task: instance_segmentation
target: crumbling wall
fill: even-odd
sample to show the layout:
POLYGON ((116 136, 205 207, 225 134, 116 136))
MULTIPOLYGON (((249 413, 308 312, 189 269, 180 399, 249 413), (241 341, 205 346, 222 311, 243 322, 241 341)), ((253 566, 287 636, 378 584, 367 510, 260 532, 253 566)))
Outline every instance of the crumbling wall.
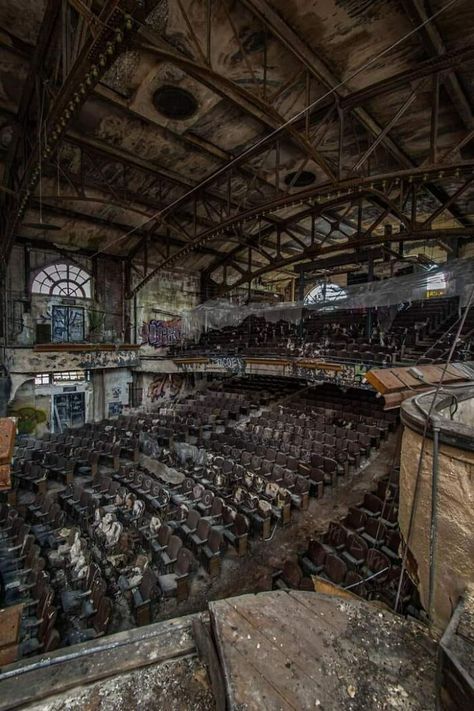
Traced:
MULTIPOLYGON (((436 572, 432 622, 435 631, 442 632, 447 625, 459 597, 474 578, 474 498, 473 493, 474 453, 440 443, 439 460, 439 478, 437 516, 437 545, 434 559, 436 572)), ((415 562, 418 581, 421 601, 427 611, 429 603, 430 544, 432 467, 432 440, 427 438, 421 472, 414 521, 409 543, 409 548, 415 562)), ((400 529, 406 541, 407 537, 422 437, 416 432, 405 426, 402 443, 400 478, 400 502, 399 515, 400 529)))
POLYGON ((175 332, 179 331, 179 317, 184 310, 193 308, 198 305, 200 296, 200 278, 198 274, 193 274, 177 271, 163 271, 140 290, 136 298, 136 322, 135 327, 137 343, 149 346, 154 349, 168 346, 175 337, 175 332))

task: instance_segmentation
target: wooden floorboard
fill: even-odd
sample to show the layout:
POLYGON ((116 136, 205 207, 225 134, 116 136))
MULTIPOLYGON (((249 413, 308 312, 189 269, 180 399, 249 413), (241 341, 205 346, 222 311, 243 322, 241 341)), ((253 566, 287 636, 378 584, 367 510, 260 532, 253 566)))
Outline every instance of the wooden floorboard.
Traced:
POLYGON ((212 629, 225 680, 227 701, 230 711, 252 711, 286 709, 309 709, 390 708, 394 691, 401 678, 411 697, 411 710, 426 711, 425 701, 434 695, 435 654, 422 659, 419 640, 428 649, 429 645, 422 632, 402 618, 362 601, 302 591, 273 591, 208 603, 212 629), (373 706, 363 706, 369 693, 373 706), (391 644, 381 646, 381 640, 390 640, 391 644), (357 695, 359 705, 350 704, 357 695))
POLYGON ((91 642, 64 648, 50 654, 25 660, 4 668, 0 674, 0 711, 21 707, 25 704, 40 700, 78 686, 143 667, 195 653, 196 649, 192 631, 192 622, 194 615, 180 618, 126 631, 95 640, 91 642))

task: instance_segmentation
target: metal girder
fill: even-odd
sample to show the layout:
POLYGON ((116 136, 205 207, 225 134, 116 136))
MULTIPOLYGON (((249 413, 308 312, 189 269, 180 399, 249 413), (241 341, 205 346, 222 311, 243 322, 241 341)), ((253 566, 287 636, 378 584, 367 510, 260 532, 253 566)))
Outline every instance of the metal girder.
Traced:
MULTIPOLYGON (((376 247, 387 243, 400 242, 434 241, 469 236, 471 231, 463 227, 446 230, 426 230, 409 233, 399 233, 395 235, 350 240, 340 244, 321 248, 317 253, 323 255, 340 252, 350 249, 358 249, 371 246, 376 247)), ((235 282, 224 287, 217 292, 221 296, 267 273, 279 270, 284 267, 292 265, 309 258, 314 259, 315 250, 308 250, 298 255, 277 260, 270 266, 265 266, 245 274, 235 282)))
MULTIPOLYGON (((446 47, 437 26, 432 22, 427 22, 428 16, 423 3, 419 0, 401 0, 401 3, 406 13, 415 26, 423 25, 418 32, 429 55, 433 56, 443 56, 446 52, 446 47)), ((470 103, 463 89, 455 72, 450 72, 444 78, 444 85, 449 96, 455 108, 465 127, 468 129, 474 128, 474 117, 470 103)))
MULTIPOLYGON (((417 181, 426 186, 430 185, 434 178, 440 183, 449 178, 455 172, 459 173, 463 169, 470 177, 474 161, 467 161, 457 166, 451 166, 451 171, 430 173, 423 167, 409 171, 398 171, 377 176, 371 176, 363 178, 348 178, 340 181, 336 194, 332 195, 331 186, 320 186, 303 190, 297 193, 278 198, 231 216, 200 235, 181 251, 171 256, 148 275, 146 279, 135 288, 134 293, 140 289, 161 268, 174 266, 177 262, 197 245, 202 245, 234 226, 253 220, 266 213, 270 213, 299 204, 304 204, 313 199, 319 200, 322 208, 353 199, 356 203, 360 198, 360 193, 372 194, 376 200, 381 201, 389 208, 389 212, 395 216, 406 231, 415 232, 414 223, 397 206, 394 202, 387 199, 383 192, 374 189, 375 182, 382 187, 396 181, 403 182, 403 195, 407 194, 413 183, 417 181)), ((444 202, 448 201, 450 196, 445 196, 444 202)), ((294 222, 298 221, 291 217, 294 222)))
MULTIPOLYGON (((109 226, 125 233, 129 232, 134 226, 108 217, 100 217, 69 208, 64 208, 49 204, 43 197, 42 204, 43 212, 74 219, 81 221, 98 225, 109 226)), ((171 245, 181 248, 186 244, 185 240, 180 239, 166 235, 159 235, 161 242, 168 240, 171 245)), ((209 247, 203 247, 196 251, 199 253, 217 257, 220 253, 216 250, 209 247)), ((132 235, 140 238, 149 236, 149 233, 144 230, 137 228, 132 235)), ((38 202, 34 201, 34 204, 39 206, 38 202)))
MULTIPOLYGON (((97 24, 91 25, 75 38, 72 49, 62 47, 61 60, 62 78, 58 77, 58 65, 39 68, 36 55, 32 67, 33 79, 27 82, 23 92, 18 115, 21 125, 21 140, 16 143, 11 163, 16 172, 7 176, 9 183, 6 187, 14 189, 19 197, 19 202, 6 198, 2 215, 2 240, 0 254, 2 261, 7 262, 16 229, 24 214, 29 200, 40 178, 42 167, 56 151, 59 139, 76 114, 102 73, 111 63, 118 45, 122 43, 125 33, 133 30, 133 19, 127 14, 130 8, 140 15, 142 7, 127 0, 105 0, 96 18, 97 24), (31 108, 34 103, 30 101, 32 80, 39 89, 41 99, 34 115, 29 116, 29 126, 25 125, 23 113, 26 105, 31 108)), ((61 36, 57 28, 60 2, 49 2, 40 32, 42 39, 39 47, 43 60, 52 59, 52 53, 45 50, 53 40, 53 34, 57 34, 56 42, 61 43, 61 36)))

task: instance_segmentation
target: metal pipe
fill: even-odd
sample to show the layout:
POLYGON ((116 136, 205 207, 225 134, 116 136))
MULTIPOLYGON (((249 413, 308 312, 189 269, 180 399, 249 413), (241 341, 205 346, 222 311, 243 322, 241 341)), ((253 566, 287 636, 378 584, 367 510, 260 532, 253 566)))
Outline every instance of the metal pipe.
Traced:
POLYGON ((432 419, 433 435, 432 475, 431 490, 431 512, 430 535, 430 549, 429 592, 429 600, 428 609, 430 622, 433 622, 434 594, 436 571, 437 526, 438 487, 439 479, 439 437, 440 427, 432 419))

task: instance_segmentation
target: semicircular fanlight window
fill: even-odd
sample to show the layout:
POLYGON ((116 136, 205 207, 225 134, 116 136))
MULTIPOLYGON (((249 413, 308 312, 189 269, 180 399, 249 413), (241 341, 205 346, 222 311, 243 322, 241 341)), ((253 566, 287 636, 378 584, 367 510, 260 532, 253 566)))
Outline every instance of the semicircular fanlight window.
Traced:
POLYGON ((63 296, 91 299, 91 276, 83 269, 75 265, 57 263, 47 266, 38 273, 33 280, 31 289, 33 294, 39 294, 51 296, 63 296))

